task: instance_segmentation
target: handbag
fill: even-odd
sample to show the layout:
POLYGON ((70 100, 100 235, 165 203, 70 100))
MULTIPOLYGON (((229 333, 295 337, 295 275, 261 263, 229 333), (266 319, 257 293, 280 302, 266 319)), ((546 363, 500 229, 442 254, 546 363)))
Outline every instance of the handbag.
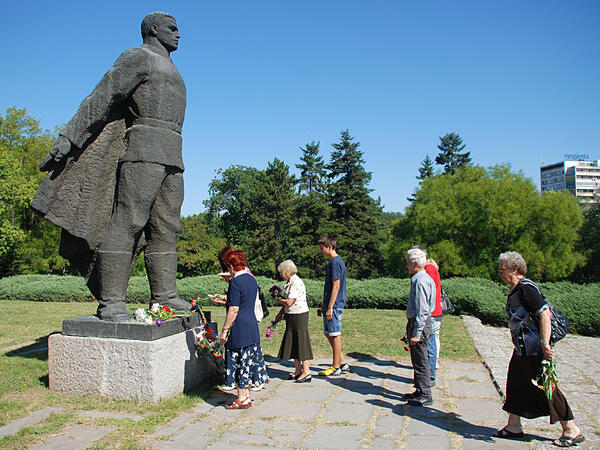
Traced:
POLYGON ((442 286, 441 291, 441 297, 442 315, 452 314, 455 312, 455 308, 453 304, 451 302, 448 296, 442 286))
POLYGON ((570 324, 567 318, 549 302, 547 301, 548 306, 551 313, 551 331, 550 344, 554 344, 562 339, 566 336, 570 324))
POLYGON ((264 294, 260 288, 259 286, 258 288, 258 294, 263 314, 263 318, 265 318, 269 316, 269 312, 267 306, 267 305, 264 294))

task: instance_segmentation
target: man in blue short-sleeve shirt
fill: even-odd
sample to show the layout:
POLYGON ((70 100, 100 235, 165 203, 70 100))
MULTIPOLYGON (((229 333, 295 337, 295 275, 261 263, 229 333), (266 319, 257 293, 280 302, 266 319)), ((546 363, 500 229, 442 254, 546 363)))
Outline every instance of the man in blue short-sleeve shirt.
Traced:
POLYGON ((319 375, 326 376, 333 376, 348 372, 350 368, 346 362, 342 352, 342 343, 341 330, 343 309, 346 303, 346 272, 344 263, 341 257, 337 254, 336 247, 336 240, 327 233, 320 238, 318 242, 321 254, 326 257, 330 258, 326 271, 323 300, 322 311, 324 325, 324 333, 328 340, 332 348, 333 358, 332 364, 329 368, 319 372, 319 375))

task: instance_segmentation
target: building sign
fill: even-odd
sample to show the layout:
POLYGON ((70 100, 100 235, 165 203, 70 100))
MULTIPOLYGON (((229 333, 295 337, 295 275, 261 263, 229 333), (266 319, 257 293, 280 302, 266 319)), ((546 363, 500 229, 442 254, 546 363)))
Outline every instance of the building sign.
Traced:
POLYGON ((589 160, 590 156, 586 154, 582 154, 577 153, 573 154, 565 154, 564 156, 565 160, 575 161, 580 160, 589 160))

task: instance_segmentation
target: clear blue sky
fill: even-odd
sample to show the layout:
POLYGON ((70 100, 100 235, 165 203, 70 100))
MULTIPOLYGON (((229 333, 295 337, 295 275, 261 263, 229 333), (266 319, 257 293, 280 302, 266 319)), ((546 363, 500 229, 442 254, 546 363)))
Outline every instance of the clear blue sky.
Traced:
POLYGON ((145 14, 160 9, 175 15, 181 34, 180 48, 171 56, 188 86, 188 104, 184 128, 185 196, 183 216, 203 211, 209 183, 217 169, 237 164, 263 168, 277 156, 294 170, 301 153, 298 148, 313 140, 320 141, 323 154, 328 161, 332 142, 337 142, 340 130, 348 128, 363 149, 366 169, 372 173, 373 196, 380 196, 386 211, 402 211, 416 185, 417 170, 427 153, 434 160, 440 136, 452 131, 461 135, 476 164, 487 166, 507 161, 539 185, 539 164, 560 161, 565 153, 584 153, 599 159, 600 103, 600 1, 395 1, 212 1, 175 2, 106 0, 101 2, 71 1, 35 2, 16 1, 3 3, 4 26, 0 32, 4 59, 0 73, 0 112, 13 105, 24 108, 48 130, 65 123, 124 49, 141 44, 139 25, 145 14))

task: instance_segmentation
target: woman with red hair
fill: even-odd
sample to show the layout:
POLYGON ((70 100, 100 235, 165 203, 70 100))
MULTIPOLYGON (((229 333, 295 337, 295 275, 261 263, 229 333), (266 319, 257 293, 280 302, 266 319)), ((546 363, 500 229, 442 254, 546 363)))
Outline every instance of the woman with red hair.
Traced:
POLYGON ((226 373, 232 375, 237 388, 237 399, 225 408, 230 409, 245 409, 251 407, 250 389, 252 382, 252 369, 260 351, 260 337, 254 309, 258 290, 258 286, 254 277, 247 272, 246 268, 247 264, 244 251, 239 250, 233 250, 224 255, 224 261, 231 276, 226 302, 227 314, 220 336, 220 341, 226 345, 226 373))
MULTIPOLYGON (((251 381, 251 391, 257 391, 263 389, 265 383, 269 383, 269 378, 266 369, 264 358, 261 347, 259 342, 256 354, 256 358, 252 366, 251 381)), ((235 249, 231 246, 226 246, 218 253, 219 262, 223 271, 220 275, 222 280, 228 282, 232 279, 232 275, 229 271, 226 261, 228 257, 235 249)), ((227 370, 225 378, 225 385, 221 389, 225 391, 233 391, 236 387, 236 383, 233 374, 227 370)), ((227 295, 215 294, 217 295, 209 295, 211 302, 222 306, 226 306, 227 295)), ((263 313, 259 296, 257 295, 254 309, 257 322, 262 321, 263 313)), ((248 267, 246 262, 245 270, 249 275, 254 276, 248 267)))

